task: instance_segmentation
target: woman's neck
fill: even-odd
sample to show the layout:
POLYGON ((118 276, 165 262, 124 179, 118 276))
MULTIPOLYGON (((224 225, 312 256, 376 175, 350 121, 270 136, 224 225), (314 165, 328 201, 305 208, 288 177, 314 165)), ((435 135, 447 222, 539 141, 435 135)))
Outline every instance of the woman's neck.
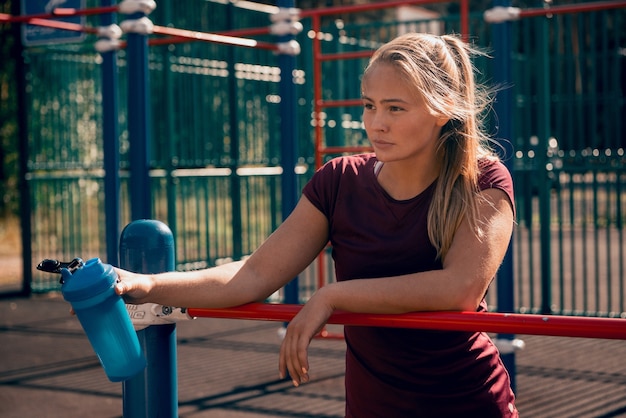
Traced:
POLYGON ((408 200, 420 194, 436 180, 439 174, 440 165, 434 158, 430 161, 419 164, 408 164, 397 162, 392 162, 382 163, 377 173, 377 179, 382 188, 393 198, 397 200, 408 200))

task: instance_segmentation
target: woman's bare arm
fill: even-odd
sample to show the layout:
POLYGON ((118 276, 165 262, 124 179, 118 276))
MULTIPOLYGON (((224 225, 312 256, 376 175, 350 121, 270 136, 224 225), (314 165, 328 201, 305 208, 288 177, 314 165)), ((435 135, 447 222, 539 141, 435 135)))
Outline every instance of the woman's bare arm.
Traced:
POLYGON ((186 272, 170 272, 151 275, 137 274, 118 269, 121 281, 117 286, 117 291, 130 303, 140 303, 151 302, 174 306, 189 307, 224 307, 235 306, 250 302, 263 300, 286 284, 308 266, 326 245, 328 238, 328 222, 325 216, 304 197, 303 197, 291 214, 277 229, 247 260, 235 262, 201 270, 186 272))

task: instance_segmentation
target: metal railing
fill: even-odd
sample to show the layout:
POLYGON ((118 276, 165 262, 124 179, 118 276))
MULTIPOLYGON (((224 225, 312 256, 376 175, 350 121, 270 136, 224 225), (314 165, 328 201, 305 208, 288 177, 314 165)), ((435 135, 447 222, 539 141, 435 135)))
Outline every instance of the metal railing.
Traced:
MULTIPOLYGON (((510 52, 513 79, 510 88, 515 100, 512 137, 502 139, 512 143, 518 222, 514 239, 516 311, 618 317, 626 311, 624 225, 626 217, 623 128, 626 36, 623 32, 626 8, 528 17, 512 23, 513 39, 510 52)), ((279 166, 276 59, 270 51, 228 51, 228 46, 178 43, 152 46, 150 57, 154 118, 151 164, 152 209, 154 217, 168 223, 174 232, 177 248, 177 265, 181 270, 206 266, 250 253, 280 221, 280 175, 273 171, 279 166)), ((65 258, 85 249, 90 257, 104 255, 104 209, 101 126, 99 58, 87 44, 42 46, 25 50, 28 86, 30 155, 25 174, 30 188, 32 235, 25 238, 33 246, 31 266, 43 257, 65 258)), ((335 23, 322 29, 324 52, 366 51, 401 30, 429 30, 433 25, 447 32, 460 31, 459 20, 454 17, 406 22, 335 23)), ((299 180, 303 185, 316 166, 314 132, 318 127, 313 112, 310 22, 302 20, 306 30, 298 37, 303 51, 293 78, 297 82, 300 162, 299 180)), ((361 146, 366 143, 359 121, 359 109, 339 106, 327 109, 322 123, 329 146, 361 146)), ((325 79, 322 100, 359 96, 357 76, 366 61, 357 59, 347 62, 323 62, 322 74, 355 74, 350 83, 343 76, 325 79)), ((126 54, 120 50, 118 58, 120 85, 121 224, 130 221, 128 178, 128 132, 125 118, 126 54)), ((207 29, 188 8, 160 8, 154 14, 159 25, 178 25, 195 30, 207 29)), ((491 34, 481 15, 469 15, 470 41, 489 47, 491 34)), ((210 17, 211 30, 225 31, 229 29, 218 16, 226 12, 222 5, 203 1, 203 16, 210 17)), ((315 271, 331 272, 332 265, 311 266, 301 281, 302 299, 312 290, 315 271)), ((57 290, 58 285, 34 271, 34 291, 57 290)), ((236 23, 244 27, 267 25, 266 17, 251 13, 236 23)), ((491 61, 481 60, 476 63, 488 80, 492 72, 491 61)), ((495 283, 488 297, 490 305, 497 306, 495 283)))

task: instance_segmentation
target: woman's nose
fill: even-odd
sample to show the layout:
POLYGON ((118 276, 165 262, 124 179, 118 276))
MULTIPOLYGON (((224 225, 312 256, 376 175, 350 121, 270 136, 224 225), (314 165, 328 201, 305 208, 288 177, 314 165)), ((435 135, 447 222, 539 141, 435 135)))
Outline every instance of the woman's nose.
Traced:
POLYGON ((370 129, 377 131, 381 131, 383 132, 387 131, 388 127, 387 122, 383 115, 379 113, 374 113, 376 114, 371 115, 370 125, 370 129))

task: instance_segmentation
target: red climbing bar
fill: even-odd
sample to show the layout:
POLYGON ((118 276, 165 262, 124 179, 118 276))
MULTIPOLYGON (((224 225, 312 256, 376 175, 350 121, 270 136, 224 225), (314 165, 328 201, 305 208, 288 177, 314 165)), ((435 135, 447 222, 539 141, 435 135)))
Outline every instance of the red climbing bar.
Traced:
POLYGON ((256 40, 236 37, 203 32, 194 31, 154 25, 153 30, 154 34, 164 35, 194 41, 202 41, 237 46, 274 50, 278 49, 277 45, 269 43, 257 41, 256 40))
POLYGON ((590 12, 620 8, 626 8, 626 2, 622 1, 601 1, 595 2, 581 4, 559 5, 542 8, 522 9, 520 12, 519 17, 521 18, 561 14, 573 13, 590 12))
MULTIPOLYGON (((337 311, 330 317, 328 324, 334 324, 428 329, 433 330, 468 331, 480 331, 498 333, 544 335, 568 337, 615 339, 626 339, 626 319, 616 318, 599 318, 547 315, 464 312, 425 312, 402 314, 360 314, 337 311)), ((277 304, 252 303, 233 308, 211 309, 189 308, 188 312, 193 317, 207 317, 288 322, 301 310, 301 305, 277 304)))
POLYGON ((0 22, 15 23, 32 23, 31 19, 50 19, 99 14, 110 13, 114 13, 118 11, 118 6, 108 6, 106 7, 98 7, 85 9, 63 8, 55 8, 52 12, 28 15, 23 15, 13 16, 6 14, 0 14, 0 22))
MULTIPOLYGON (((62 21, 49 19, 44 19, 38 18, 30 17, 22 22, 34 25, 48 27, 63 30, 96 34, 97 34, 99 29, 69 22, 62 21)), ((0 13, 0 23, 6 22, 11 23, 15 22, 10 15, 0 13)))

